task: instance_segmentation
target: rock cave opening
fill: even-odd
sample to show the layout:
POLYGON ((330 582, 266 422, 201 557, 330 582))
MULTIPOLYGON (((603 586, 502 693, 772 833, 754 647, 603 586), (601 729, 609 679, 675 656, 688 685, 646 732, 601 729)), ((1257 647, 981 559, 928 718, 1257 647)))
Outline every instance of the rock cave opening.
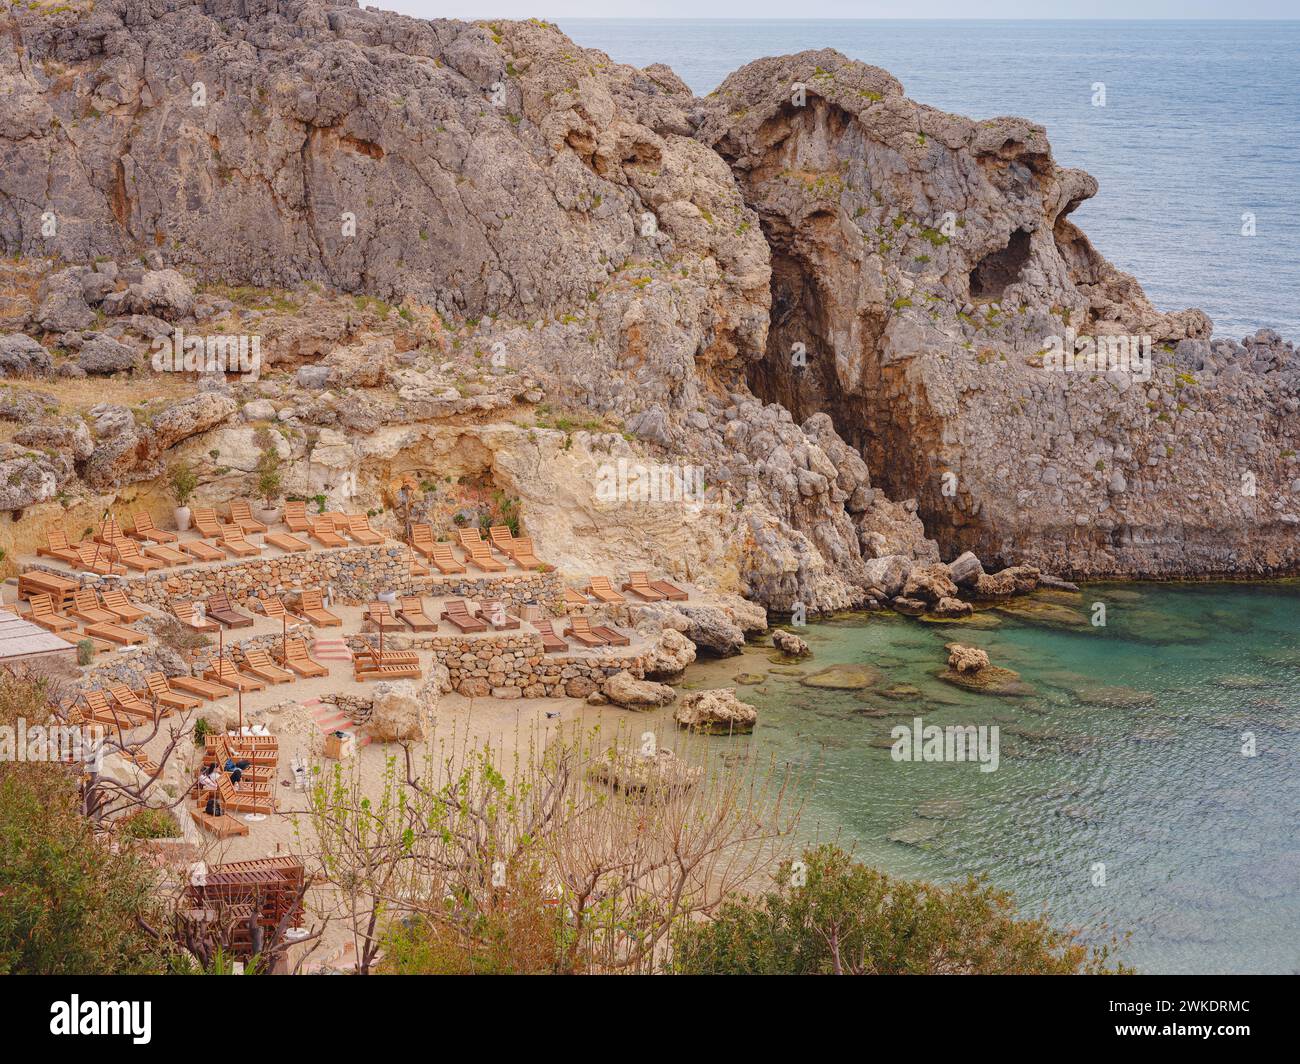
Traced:
POLYGON ((999 300, 1007 288, 1019 279, 1019 275, 1030 255, 1030 233, 1023 229, 1017 229, 1011 236, 1006 246, 983 257, 971 272, 969 282, 971 299, 999 300))

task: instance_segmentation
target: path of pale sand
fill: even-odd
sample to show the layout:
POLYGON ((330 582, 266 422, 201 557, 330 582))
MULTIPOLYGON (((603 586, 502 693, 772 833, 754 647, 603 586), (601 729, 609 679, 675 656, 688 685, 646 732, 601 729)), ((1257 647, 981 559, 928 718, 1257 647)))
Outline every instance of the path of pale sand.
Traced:
MULTIPOLYGON (((440 767, 450 754, 460 758, 466 750, 492 745, 493 763, 508 776, 512 767, 563 734, 589 734, 597 726, 606 742, 620 734, 639 734, 646 722, 645 716, 613 707, 590 706, 583 700, 567 698, 501 700, 446 694, 440 697, 433 730, 424 743, 412 745, 417 774, 427 758, 440 767)), ((198 844, 200 858, 208 865, 282 854, 302 854, 309 869, 317 843, 308 813, 308 794, 292 786, 295 758, 326 771, 339 763, 322 757, 319 727, 303 713, 288 710, 274 716, 270 728, 280 741, 276 781, 277 812, 261 820, 248 821, 249 835, 219 841, 199 830, 185 813, 187 837, 198 844)), ((322 915, 329 914, 325 934, 304 959, 304 970, 350 968, 355 957, 352 931, 339 909, 339 894, 327 887, 312 892, 305 926, 320 925, 322 915)), ((300 703, 331 693, 361 692, 368 685, 353 682, 349 663, 333 662, 330 677, 278 685, 244 696, 245 722, 262 718, 264 708, 288 700, 300 703)), ((375 798, 382 793, 389 758, 397 758, 397 777, 404 778, 405 763, 402 745, 369 743, 343 762, 345 777, 358 776, 362 792, 375 798)), ((207 702, 188 719, 201 715, 234 729, 237 723, 236 699, 228 698, 216 705, 207 702)), ((187 760, 193 775, 199 764, 200 751, 183 741, 176 755, 187 760)), ((167 739, 160 735, 145 750, 159 754, 167 739)))

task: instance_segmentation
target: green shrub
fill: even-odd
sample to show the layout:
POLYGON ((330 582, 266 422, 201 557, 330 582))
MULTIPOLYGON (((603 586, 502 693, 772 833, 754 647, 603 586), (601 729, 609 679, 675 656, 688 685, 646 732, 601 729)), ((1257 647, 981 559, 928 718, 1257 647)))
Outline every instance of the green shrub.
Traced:
POLYGON ((123 821, 122 832, 128 838, 141 839, 177 838, 182 834, 181 826, 172 811, 168 809, 146 807, 140 810, 123 821))
POLYGON ((86 666, 90 664, 94 657, 95 651, 94 643, 91 639, 87 638, 78 641, 76 645, 77 659, 78 666, 86 666))
POLYGON ((217 730, 213 724, 208 721, 206 717, 199 717, 194 724, 194 741, 196 746, 204 746, 207 735, 216 734, 217 730))

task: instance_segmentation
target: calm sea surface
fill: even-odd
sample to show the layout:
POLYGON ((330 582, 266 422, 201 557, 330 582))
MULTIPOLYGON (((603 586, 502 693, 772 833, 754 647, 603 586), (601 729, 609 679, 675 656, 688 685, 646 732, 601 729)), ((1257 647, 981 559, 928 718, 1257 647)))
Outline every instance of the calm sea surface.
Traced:
MULTIPOLYGON (((810 797, 801 832, 851 842, 861 858, 892 873, 943 882, 977 872, 1014 891, 1026 913, 1045 909, 1056 924, 1079 927, 1090 941, 1105 941, 1115 929, 1132 932, 1120 958, 1147 972, 1300 972, 1300 608, 1300 582, 1269 585, 1093 586, 1076 596, 1049 593, 1031 598, 1031 611, 981 611, 974 622, 930 624, 893 615, 849 616, 802 629, 816 656, 792 667, 769 648, 750 647, 742 657, 705 662, 688 672, 686 689, 733 685, 761 714, 753 737, 707 739, 718 752, 740 754, 748 748, 801 768, 810 797), (970 763, 898 763, 888 750, 891 729, 919 717, 927 724, 999 727, 1000 765, 986 774, 970 763), (1011 696, 967 692, 938 679, 952 640, 984 648, 993 662, 1020 673, 1026 692, 1011 696), (839 684, 867 681, 860 689, 814 687, 804 682, 833 665, 866 666, 865 675, 830 677, 839 684), (1105 627, 1092 626, 1094 601, 1107 604, 1105 627), (1255 756, 1243 755, 1243 736, 1253 736, 1255 756)), ((660 734, 672 734, 666 714, 660 734)))
POLYGON ((1106 256, 1139 279, 1159 309, 1199 306, 1214 318, 1217 334, 1238 338, 1264 325, 1300 342, 1300 22, 1066 22, 615 20, 562 19, 559 26, 576 41, 636 66, 667 62, 698 94, 708 93, 737 67, 760 57, 828 47, 892 72, 913 99, 977 119, 1015 113, 1046 125, 1058 162, 1090 171, 1100 181, 1100 193, 1073 216, 1106 256), (1256 236, 1241 236, 1243 214, 1255 215, 1256 236), (1106 107, 1093 106, 1093 84, 1105 83, 1106 107))

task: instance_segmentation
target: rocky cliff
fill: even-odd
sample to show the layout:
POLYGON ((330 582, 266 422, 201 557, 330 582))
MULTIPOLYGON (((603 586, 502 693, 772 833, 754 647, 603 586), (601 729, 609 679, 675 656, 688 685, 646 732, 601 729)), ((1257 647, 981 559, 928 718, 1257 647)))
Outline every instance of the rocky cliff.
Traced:
POLYGON ((846 608, 880 596, 877 558, 927 562, 971 546, 987 561, 1030 561, 1067 573, 1259 572, 1292 568, 1290 489, 1296 383, 1291 347, 1263 334, 1244 348, 1211 341, 1204 314, 1155 312, 1134 280, 1109 266, 1066 216, 1097 188, 1087 175, 1055 166, 1042 128, 1014 118, 978 124, 913 104, 888 74, 827 52, 760 61, 734 74, 710 100, 696 100, 667 67, 621 67, 542 22, 428 22, 316 0, 99 0, 94 4, 10 6, 0 17, 0 206, 0 373, 27 378, 9 392, 4 508, 27 517, 8 542, 21 548, 44 521, 116 501, 161 507, 157 477, 178 457, 197 466, 204 499, 244 495, 267 440, 288 468, 286 489, 350 507, 391 507, 394 483, 476 482, 515 501, 544 558, 581 573, 646 564, 781 608, 846 608), (1048 373, 1040 366, 1045 337, 1065 330, 1150 334, 1158 346, 1151 382, 1048 373), (184 377, 151 371, 148 351, 179 328, 197 336, 257 336, 265 362, 260 378, 184 377), (698 497, 662 500, 601 493, 611 468, 699 483, 698 497), (1246 471, 1256 494, 1235 494, 1246 471))

